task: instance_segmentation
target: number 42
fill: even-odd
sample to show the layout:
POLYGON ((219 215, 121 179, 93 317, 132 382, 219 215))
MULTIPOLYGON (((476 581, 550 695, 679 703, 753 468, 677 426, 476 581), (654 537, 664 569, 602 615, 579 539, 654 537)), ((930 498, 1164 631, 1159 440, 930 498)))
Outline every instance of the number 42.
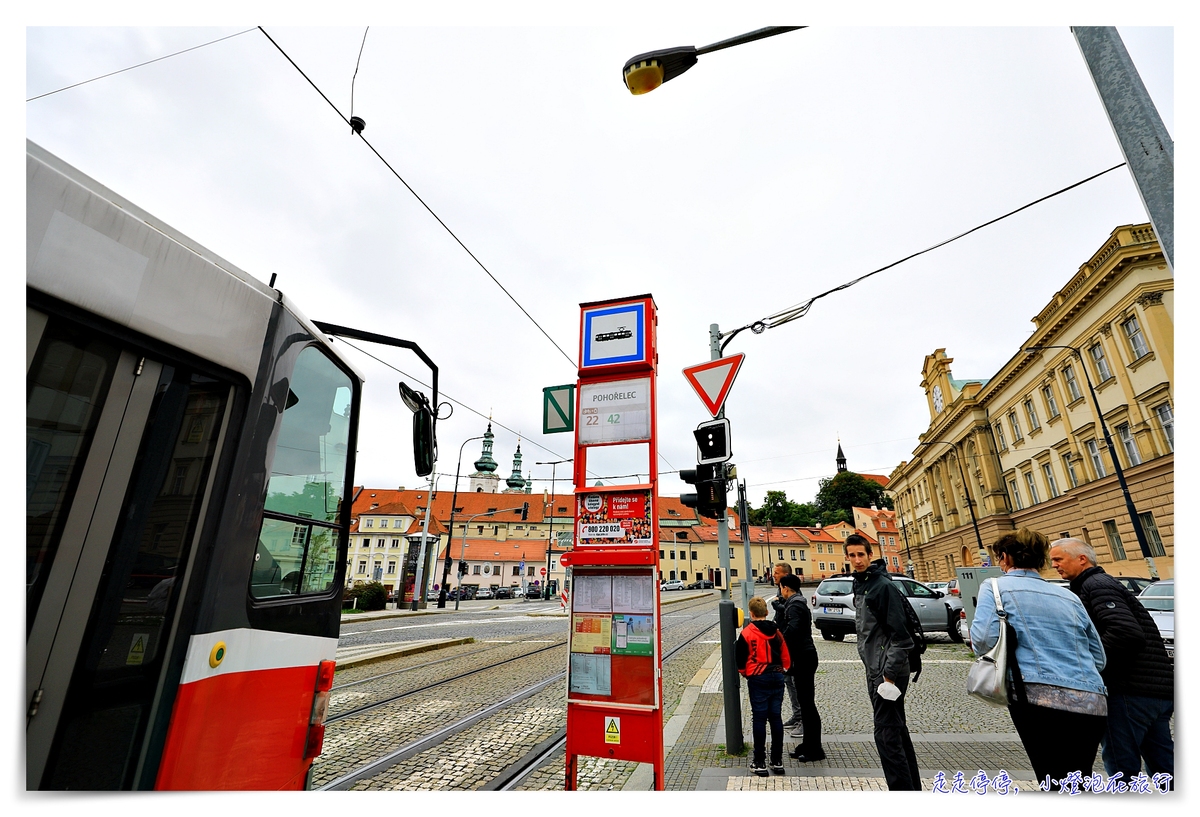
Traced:
POLYGON ((619 424, 620 420, 620 414, 610 414, 607 418, 606 422, 610 424, 619 424))

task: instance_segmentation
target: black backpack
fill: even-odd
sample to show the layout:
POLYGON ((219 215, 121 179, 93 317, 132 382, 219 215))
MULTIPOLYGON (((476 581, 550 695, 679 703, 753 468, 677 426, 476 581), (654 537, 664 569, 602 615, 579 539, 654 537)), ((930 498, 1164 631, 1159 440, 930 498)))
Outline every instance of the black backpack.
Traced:
POLYGON ((916 683, 922 670, 921 656, 926 650, 926 638, 919 618, 912 606, 905 598, 903 604, 907 628, 914 644, 908 653, 911 676, 911 683, 916 683))

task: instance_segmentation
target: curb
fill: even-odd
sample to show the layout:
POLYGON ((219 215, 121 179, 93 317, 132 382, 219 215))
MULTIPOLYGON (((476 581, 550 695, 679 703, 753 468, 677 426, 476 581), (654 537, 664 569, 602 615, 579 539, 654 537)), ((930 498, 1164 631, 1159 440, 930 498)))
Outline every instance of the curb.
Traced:
POLYGON ((416 642, 408 645, 393 645, 383 649, 338 660, 336 665, 338 670, 408 655, 412 655, 475 642, 474 637, 463 637, 416 642))

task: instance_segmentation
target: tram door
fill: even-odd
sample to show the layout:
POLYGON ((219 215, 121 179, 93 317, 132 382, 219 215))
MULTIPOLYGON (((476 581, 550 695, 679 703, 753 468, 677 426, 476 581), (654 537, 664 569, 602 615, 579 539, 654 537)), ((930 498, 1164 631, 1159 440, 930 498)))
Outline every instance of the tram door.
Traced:
POLYGON ((145 748, 161 740, 170 708, 160 705, 174 632, 177 602, 189 579, 188 568, 213 479, 212 464, 223 439, 232 387, 170 360, 152 358, 114 338, 63 317, 27 308, 27 788, 104 790, 145 787, 145 748))

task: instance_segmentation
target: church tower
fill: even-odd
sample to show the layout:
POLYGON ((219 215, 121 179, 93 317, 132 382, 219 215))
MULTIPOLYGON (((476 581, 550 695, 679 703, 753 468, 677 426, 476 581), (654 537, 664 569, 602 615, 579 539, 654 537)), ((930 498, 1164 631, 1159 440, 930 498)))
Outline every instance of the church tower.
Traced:
POLYGON ((524 493, 525 485, 525 481, 521 474, 522 456, 520 445, 520 440, 518 444, 513 460, 513 468, 512 473, 506 481, 507 489, 502 493, 524 493))
POLYGON ((839 440, 836 460, 837 472, 840 473, 847 471, 847 462, 845 457, 839 440))
POLYGON ((477 472, 471 474, 469 490, 473 492, 497 493, 500 479, 496 472, 498 465, 494 459, 492 453, 494 437, 490 420, 483 440, 481 457, 474 464, 477 472))

